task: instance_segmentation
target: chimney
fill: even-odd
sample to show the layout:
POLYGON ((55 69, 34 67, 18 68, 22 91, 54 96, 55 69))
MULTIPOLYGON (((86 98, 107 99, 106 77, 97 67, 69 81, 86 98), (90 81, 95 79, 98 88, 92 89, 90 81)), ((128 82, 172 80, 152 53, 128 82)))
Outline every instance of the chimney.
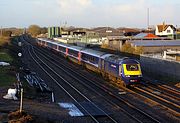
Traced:
POLYGON ((165 28, 165 20, 163 23, 163 32, 165 28))

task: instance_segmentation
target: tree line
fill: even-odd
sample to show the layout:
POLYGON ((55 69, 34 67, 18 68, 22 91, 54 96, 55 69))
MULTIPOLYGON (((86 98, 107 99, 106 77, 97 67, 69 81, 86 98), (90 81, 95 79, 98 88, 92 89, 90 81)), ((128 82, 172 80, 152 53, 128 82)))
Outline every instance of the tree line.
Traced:
POLYGON ((30 25, 27 31, 27 33, 28 33, 34 37, 35 37, 40 34, 46 34, 48 29, 46 28, 48 27, 41 27, 37 25, 30 25))
POLYGON ((17 36, 21 35, 25 33, 27 33, 35 37, 40 34, 46 34, 47 32, 47 28, 45 27, 41 27, 37 25, 30 25, 27 29, 23 28, 8 28, 0 29, 0 37, 6 37, 17 36))

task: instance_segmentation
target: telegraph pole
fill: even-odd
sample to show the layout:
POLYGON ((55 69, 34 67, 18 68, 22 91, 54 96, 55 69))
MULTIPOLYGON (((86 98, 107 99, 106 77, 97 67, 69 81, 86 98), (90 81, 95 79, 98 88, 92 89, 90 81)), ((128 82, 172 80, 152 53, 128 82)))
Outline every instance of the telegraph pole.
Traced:
POLYGON ((177 35, 177 30, 178 28, 176 24, 176 39, 177 41, 178 33, 177 35))
POLYGON ((149 7, 147 10, 147 27, 149 31, 149 7))

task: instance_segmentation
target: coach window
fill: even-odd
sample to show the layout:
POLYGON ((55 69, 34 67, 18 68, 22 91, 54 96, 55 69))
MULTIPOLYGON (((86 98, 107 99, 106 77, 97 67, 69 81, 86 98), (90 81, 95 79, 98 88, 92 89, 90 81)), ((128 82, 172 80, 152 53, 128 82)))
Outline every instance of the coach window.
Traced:
POLYGON ((56 45, 54 43, 53 45, 53 49, 56 49, 56 45))
POLYGON ((93 59, 90 55, 89 60, 91 62, 93 62, 93 59))
POLYGON ((64 47, 60 46, 59 45, 59 50, 63 52, 67 51, 66 50, 64 47))
POLYGON ((97 58, 92 56, 90 60, 92 63, 96 63, 97 58))
POLYGON ((82 56, 81 56, 83 60, 89 61, 88 60, 88 56, 85 55, 87 54, 82 53, 82 56))
POLYGON ((77 51, 71 50, 69 50, 69 54, 70 54, 76 57, 78 56, 77 53, 77 51))
POLYGON ((74 51, 74 56, 77 57, 78 57, 78 51, 74 51))
POLYGON ((86 60, 90 62, 91 62, 91 57, 88 55, 86 55, 86 60))

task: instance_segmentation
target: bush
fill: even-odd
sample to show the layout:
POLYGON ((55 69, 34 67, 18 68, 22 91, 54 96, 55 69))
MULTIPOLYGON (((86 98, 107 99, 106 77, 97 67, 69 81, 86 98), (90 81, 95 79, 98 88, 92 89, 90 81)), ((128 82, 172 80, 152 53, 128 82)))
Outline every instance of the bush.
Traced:
POLYGON ((143 53, 143 47, 136 47, 136 48, 130 45, 132 44, 128 43, 125 43, 122 47, 121 51, 127 53, 139 55, 143 53))
POLYGON ((130 45, 132 44, 128 43, 125 43, 122 47, 121 51, 124 52, 128 53, 133 54, 133 53, 135 50, 135 48, 130 45))
POLYGON ((144 49, 141 45, 140 47, 136 47, 134 53, 135 54, 139 55, 142 54, 143 54, 144 49))
POLYGON ((2 36, 7 37, 11 37, 12 32, 8 30, 9 31, 3 31, 2 36))
POLYGON ((4 37, 0 36, 0 46, 1 46, 5 45, 9 43, 9 37, 6 37, 2 36, 4 37))

